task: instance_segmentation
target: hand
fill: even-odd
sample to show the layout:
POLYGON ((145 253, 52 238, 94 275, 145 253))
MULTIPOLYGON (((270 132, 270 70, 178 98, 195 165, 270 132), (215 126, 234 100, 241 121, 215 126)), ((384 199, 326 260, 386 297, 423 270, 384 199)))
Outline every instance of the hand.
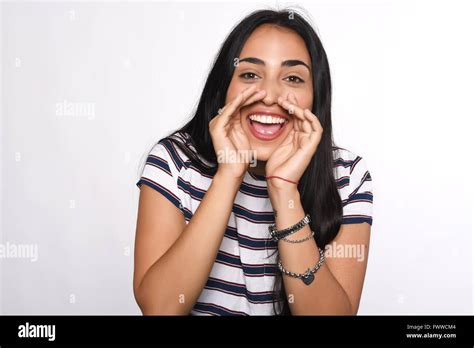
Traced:
MULTIPOLYGON (((311 160, 321 140, 323 129, 317 117, 308 109, 299 108, 296 98, 291 92, 286 101, 281 97, 278 98, 278 104, 295 116, 293 126, 293 128, 282 143, 271 155, 266 164, 266 176, 277 176, 297 182, 303 174, 311 160)), ((273 177, 269 186, 280 188, 296 185, 273 177)))
POLYGON ((210 121, 209 126, 211 136, 218 162, 218 172, 237 178, 242 178, 248 168, 249 164, 252 160, 251 156, 252 154, 249 140, 242 128, 240 113, 240 108, 250 104, 264 97, 266 93, 264 90, 257 90, 255 86, 251 86, 240 93, 230 102, 223 107, 220 114, 215 117, 210 121))

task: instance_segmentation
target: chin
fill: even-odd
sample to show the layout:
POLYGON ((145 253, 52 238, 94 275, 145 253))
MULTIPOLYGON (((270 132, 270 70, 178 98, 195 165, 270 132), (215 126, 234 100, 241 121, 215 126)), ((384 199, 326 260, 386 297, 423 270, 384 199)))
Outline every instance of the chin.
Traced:
POLYGON ((256 152, 258 162, 259 161, 266 161, 268 160, 275 149, 273 148, 258 146, 252 146, 252 150, 253 148, 256 152))

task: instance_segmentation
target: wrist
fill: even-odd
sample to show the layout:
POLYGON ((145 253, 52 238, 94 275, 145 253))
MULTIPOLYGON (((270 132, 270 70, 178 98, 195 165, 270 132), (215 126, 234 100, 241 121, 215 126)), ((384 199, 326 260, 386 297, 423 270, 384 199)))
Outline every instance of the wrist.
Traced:
POLYGON ((270 200, 273 207, 277 210, 288 209, 295 206, 300 199, 300 195, 298 190, 297 185, 293 184, 270 183, 271 180, 267 182, 267 188, 270 200))
POLYGON ((228 172, 222 169, 218 169, 216 173, 213 178, 213 182, 215 181, 222 182, 231 186, 237 186, 237 188, 239 188, 242 182, 245 175, 245 171, 243 174, 236 174, 232 172, 228 172))
POLYGON ((294 183, 286 181, 276 178, 269 178, 271 179, 267 179, 267 188, 269 192, 269 194, 272 193, 279 195, 282 194, 286 194, 298 192, 298 185, 294 183))

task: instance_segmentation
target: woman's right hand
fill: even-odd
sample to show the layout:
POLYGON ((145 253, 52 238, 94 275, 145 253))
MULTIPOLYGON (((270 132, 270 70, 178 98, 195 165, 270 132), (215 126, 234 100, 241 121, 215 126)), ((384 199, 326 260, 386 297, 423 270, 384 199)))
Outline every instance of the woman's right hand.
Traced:
POLYGON ((255 85, 242 91, 230 102, 223 107, 220 114, 215 117, 210 121, 209 126, 211 136, 218 162, 218 172, 226 176, 241 179, 244 175, 251 161, 252 151, 248 138, 241 125, 240 108, 255 102, 263 98, 267 93, 263 90, 258 90, 255 85))

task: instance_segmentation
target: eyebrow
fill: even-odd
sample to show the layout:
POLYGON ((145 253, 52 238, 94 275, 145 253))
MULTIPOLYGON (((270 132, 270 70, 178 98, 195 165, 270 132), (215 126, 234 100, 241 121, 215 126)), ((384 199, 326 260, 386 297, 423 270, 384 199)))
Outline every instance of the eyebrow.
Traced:
MULTIPOLYGON (((283 67, 291 67, 299 65, 305 66, 311 73, 311 69, 307 64, 300 60, 296 59, 292 59, 290 60, 286 60, 281 63, 282 68, 283 67)), ((254 64, 261 65, 265 66, 265 62, 262 60, 258 58, 254 57, 247 57, 238 60, 239 64, 241 62, 248 62, 254 64)))

